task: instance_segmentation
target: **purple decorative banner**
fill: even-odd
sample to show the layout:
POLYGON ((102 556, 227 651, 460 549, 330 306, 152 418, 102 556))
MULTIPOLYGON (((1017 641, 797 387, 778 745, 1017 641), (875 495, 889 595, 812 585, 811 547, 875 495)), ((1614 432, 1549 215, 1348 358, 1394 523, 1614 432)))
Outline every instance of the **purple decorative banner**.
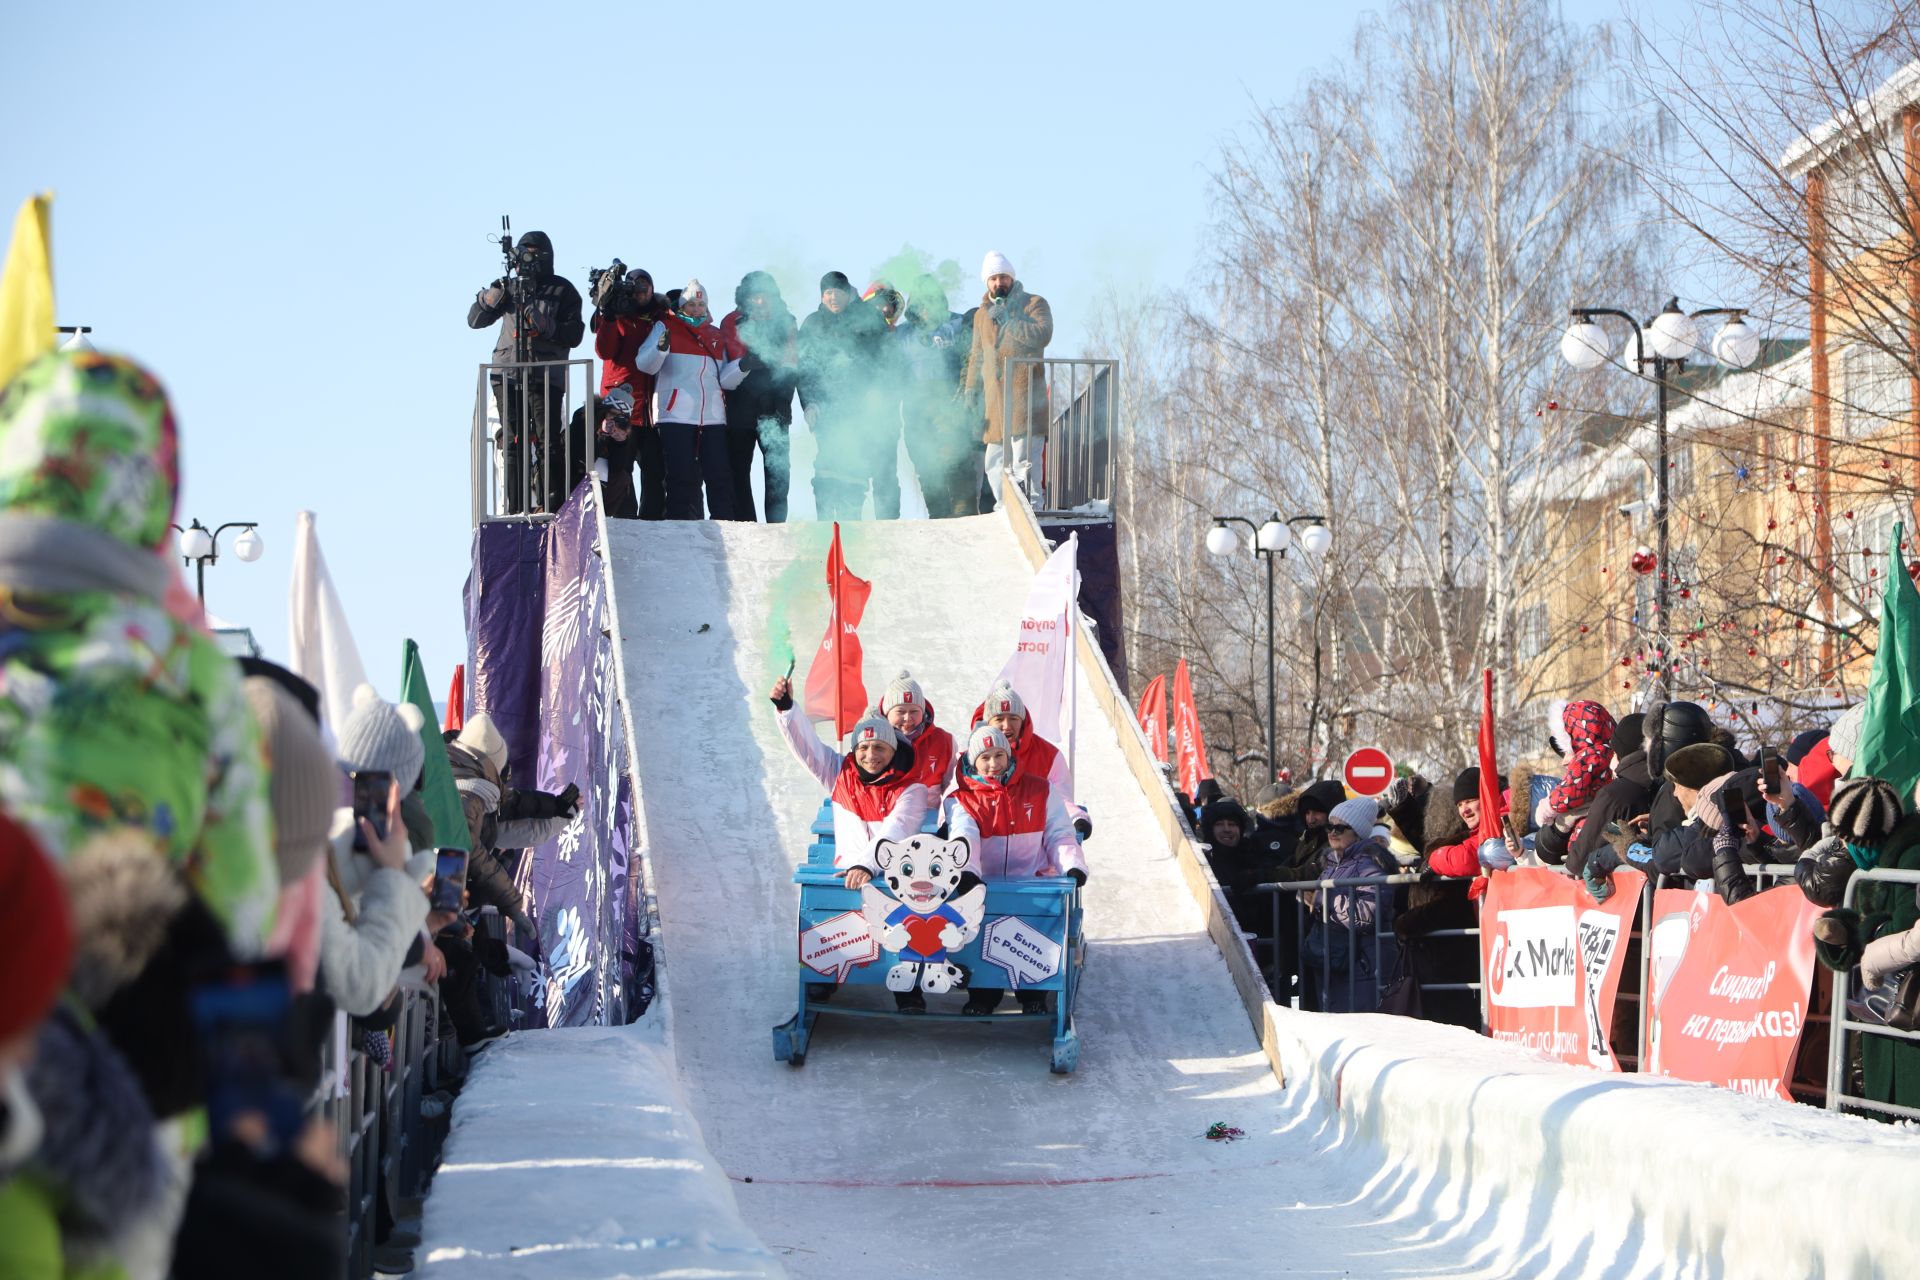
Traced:
POLYGON ((510 769, 516 778, 533 777, 539 724, 541 633, 544 600, 543 575, 544 526, 520 521, 484 522, 474 533, 471 567, 464 591, 468 641, 466 710, 486 710, 508 744, 510 769))
POLYGON ((498 671, 536 673, 536 700, 526 733, 528 772, 521 773, 521 740, 509 737, 516 775, 534 778, 542 791, 559 792, 572 782, 581 788, 581 813, 555 840, 521 855, 516 877, 540 932, 540 968, 515 994, 526 1021, 554 1026, 620 1024, 641 1016, 653 995, 651 950, 641 937, 639 863, 632 857, 634 818, 624 728, 591 484, 582 484, 554 519, 537 532, 544 555, 538 573, 523 576, 519 616, 541 620, 537 629, 503 624, 506 592, 491 589, 511 572, 499 562, 482 566, 491 549, 485 536, 477 540, 475 573, 490 589, 480 595, 490 609, 475 610, 469 587, 469 618, 496 622, 490 634, 473 633, 477 703, 499 718, 487 695, 503 686, 498 671))

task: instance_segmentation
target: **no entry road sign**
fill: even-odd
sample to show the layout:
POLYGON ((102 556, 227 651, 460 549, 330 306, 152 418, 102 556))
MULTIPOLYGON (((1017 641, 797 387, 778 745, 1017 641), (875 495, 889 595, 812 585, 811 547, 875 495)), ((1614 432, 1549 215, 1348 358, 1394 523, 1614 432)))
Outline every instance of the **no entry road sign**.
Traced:
POLYGON ((1344 781, 1349 790, 1360 796, 1376 796, 1387 790, 1395 775, 1390 757, 1383 751, 1374 747, 1363 747, 1355 750, 1347 757, 1343 769, 1344 781))

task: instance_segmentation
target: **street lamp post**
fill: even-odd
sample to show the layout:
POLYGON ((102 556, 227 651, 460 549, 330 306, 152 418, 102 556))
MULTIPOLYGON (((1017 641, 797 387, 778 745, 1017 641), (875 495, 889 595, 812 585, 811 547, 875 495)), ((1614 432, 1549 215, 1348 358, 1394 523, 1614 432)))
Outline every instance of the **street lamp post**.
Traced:
MULTIPOLYGON (((1304 523, 1307 527, 1299 532, 1299 546, 1311 555, 1324 554, 1332 538, 1323 515, 1303 515, 1282 519, 1276 510, 1263 524, 1257 525, 1245 517, 1215 515, 1206 539, 1207 551, 1216 556, 1231 555, 1239 548, 1239 539, 1229 526, 1233 524, 1245 525, 1252 535, 1252 549, 1266 564, 1267 658, 1267 768, 1270 779, 1277 769, 1276 629, 1274 607, 1274 560, 1284 559, 1295 538, 1292 525, 1304 523)), ((1316 670, 1318 652, 1316 628, 1316 670)))
POLYGON ((1619 359, 1640 373, 1650 365, 1656 388, 1656 456, 1654 466, 1654 521, 1656 529, 1656 571, 1654 612, 1658 615, 1654 646, 1658 661, 1657 698, 1664 703, 1671 695, 1671 679, 1668 607, 1670 586, 1668 416, 1671 376, 1683 369, 1687 359, 1700 353, 1697 319, 1710 316, 1728 317, 1711 341, 1710 354, 1722 363, 1740 370, 1751 366, 1759 353, 1760 338, 1745 322, 1745 309, 1714 307, 1683 313, 1675 297, 1643 327, 1627 310, 1578 306, 1571 310, 1574 321, 1559 343, 1562 357, 1577 370, 1590 371, 1611 359, 1612 343, 1594 317, 1609 316, 1626 321, 1632 330, 1632 352, 1622 349, 1619 359))
POLYGON ((264 543, 257 532, 257 521, 228 522, 210 530, 195 518, 187 528, 175 524, 171 527, 180 533, 179 550, 185 564, 196 567, 196 591, 201 604, 205 603, 204 578, 206 565, 218 562, 220 535, 231 529, 242 530, 232 544, 232 553, 244 562, 256 562, 264 552, 264 543))

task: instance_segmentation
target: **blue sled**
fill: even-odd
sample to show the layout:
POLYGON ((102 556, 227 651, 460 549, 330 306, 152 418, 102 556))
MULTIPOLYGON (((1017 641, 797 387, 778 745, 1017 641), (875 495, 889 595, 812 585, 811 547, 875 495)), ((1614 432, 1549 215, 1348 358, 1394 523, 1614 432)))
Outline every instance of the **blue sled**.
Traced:
MULTIPOLYGON (((954 1010, 904 1014, 891 1009, 854 1009, 810 998, 809 985, 831 984, 835 977, 796 961, 797 1012, 772 1030, 774 1058, 797 1068, 805 1062, 815 1024, 823 1014, 857 1018, 909 1018, 997 1025, 1038 1022, 1043 1016, 1053 1023, 1050 1069, 1058 1075, 1074 1071, 1080 1054, 1073 1014, 1086 949, 1078 884, 1066 876, 1016 880, 988 880, 981 933, 949 958, 982 986, 1047 992, 1045 1014, 1004 1013, 970 1018, 954 1010), (1059 964, 1052 976, 1016 985, 1005 969, 986 960, 982 952, 990 924, 1013 917, 1020 932, 1059 947, 1059 964)), ((794 872, 801 891, 795 942, 809 931, 850 913, 862 914, 862 892, 848 888, 834 872, 831 803, 824 804, 813 825, 807 862, 794 872)), ((840 985, 885 987, 886 975, 899 956, 879 950, 874 957, 846 971, 840 985)), ((964 999, 965 989, 956 985, 950 998, 964 999)), ((926 831, 936 829, 931 818, 926 831)))

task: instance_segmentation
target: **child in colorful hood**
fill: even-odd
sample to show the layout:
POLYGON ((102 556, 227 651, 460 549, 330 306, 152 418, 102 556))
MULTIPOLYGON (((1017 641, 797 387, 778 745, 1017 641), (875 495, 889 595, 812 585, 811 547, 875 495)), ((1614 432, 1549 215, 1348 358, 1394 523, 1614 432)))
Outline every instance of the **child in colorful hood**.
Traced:
POLYGON ((1562 712, 1562 722, 1571 745, 1560 782, 1536 807, 1534 817, 1538 827, 1551 828, 1566 839, 1555 841, 1562 848, 1578 837, 1584 816, 1602 788, 1613 780, 1613 756, 1612 739, 1616 726, 1612 715, 1596 701, 1578 700, 1567 703, 1562 712))
POLYGON ((954 736, 935 724, 935 712, 912 673, 903 668, 882 692, 880 713, 893 727, 897 735, 912 747, 916 763, 913 780, 929 787, 936 797, 944 794, 953 775, 956 756, 954 736))
POLYGON ((26 367, 0 393, 0 804, 28 824, 55 862, 103 831, 130 827, 152 839, 222 921, 238 954, 257 955, 270 928, 279 889, 261 743, 241 693, 240 669, 205 634, 170 614, 164 602, 171 576, 171 530, 179 478, 177 430, 168 399, 153 375, 124 358, 88 351, 49 353, 26 367))
MULTIPOLYGON (((1084 885, 1088 873, 1081 845, 1062 801, 1042 775, 1023 773, 1002 730, 984 723, 973 730, 944 809, 950 839, 966 838, 973 851, 971 868, 985 879, 1067 875, 1084 885)), ((1003 989, 972 986, 962 1013, 977 1016, 992 1014, 1005 994, 1003 989)), ((1023 1013, 1044 1012, 1046 992, 1018 992, 1023 1013)))
POLYGON ((1092 828, 1088 812, 1075 802, 1066 759, 1054 745, 1030 730, 1025 703, 1008 681, 1002 679, 995 683, 984 702, 973 712, 972 727, 988 723, 1005 734, 1020 772, 1046 779, 1067 810, 1075 831, 1081 839, 1089 838, 1092 828))

